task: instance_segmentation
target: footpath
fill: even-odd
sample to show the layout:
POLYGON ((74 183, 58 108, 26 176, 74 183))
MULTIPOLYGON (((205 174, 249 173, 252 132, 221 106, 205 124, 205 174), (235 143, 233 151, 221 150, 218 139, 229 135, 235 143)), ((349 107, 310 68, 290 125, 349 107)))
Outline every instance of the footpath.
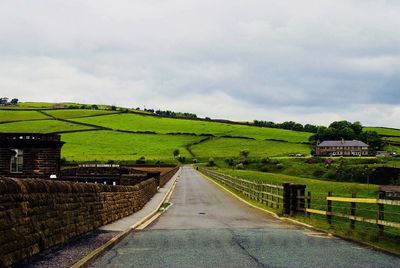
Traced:
POLYGON ((175 175, 163 186, 141 210, 131 215, 99 228, 91 232, 82 235, 72 240, 65 244, 46 250, 35 256, 26 260, 12 267, 41 267, 55 268, 80 267, 92 258, 102 253, 107 248, 112 246, 128 234, 135 229, 150 219, 158 213, 162 205, 173 189, 175 184, 181 173, 180 168, 175 175))

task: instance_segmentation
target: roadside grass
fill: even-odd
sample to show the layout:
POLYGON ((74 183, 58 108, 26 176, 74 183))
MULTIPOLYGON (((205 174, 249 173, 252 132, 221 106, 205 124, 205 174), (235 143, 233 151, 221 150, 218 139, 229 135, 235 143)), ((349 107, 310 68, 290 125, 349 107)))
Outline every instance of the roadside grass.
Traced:
POLYGON ((65 119, 78 118, 83 117, 94 116, 112 114, 119 113, 119 112, 107 110, 94 110, 74 109, 59 109, 57 110, 46 110, 45 112, 48 114, 57 118, 65 119))
POLYGON ((39 120, 37 121, 33 121, 25 122, 23 121, 10 123, 0 124, 0 132, 18 132, 39 133, 50 133, 64 131, 85 130, 89 130, 93 128, 85 126, 54 120, 39 120))
POLYGON ((77 161, 81 162, 90 161, 134 161, 143 156, 149 161, 154 162, 160 160, 160 161, 177 163, 173 153, 174 149, 179 149, 181 156, 189 158, 190 154, 185 149, 186 144, 198 141, 202 137, 188 136, 175 136, 163 135, 141 134, 132 134, 109 131, 93 131, 89 132, 69 133, 62 134, 62 140, 66 142, 62 149, 62 156, 69 161, 77 161))
POLYGON ((51 118, 38 112, 39 111, 27 111, 7 110, 0 110, 0 122, 18 121, 31 120, 50 119, 52 119, 51 118))
MULTIPOLYGON (((216 171, 240 178, 277 184, 281 184, 284 182, 298 183, 307 185, 306 191, 312 191, 312 208, 326 211, 327 203, 324 199, 327 195, 327 191, 332 191, 334 196, 338 196, 351 197, 351 192, 357 192, 357 197, 372 198, 377 198, 378 185, 370 185, 370 187, 364 184, 336 182, 328 182, 270 173, 263 173, 254 171, 232 170, 217 168, 212 168, 216 171)), ((360 222, 355 223, 355 229, 350 229, 350 220, 334 217, 332 218, 333 224, 329 226, 325 216, 313 214, 309 217, 305 214, 299 213, 291 217, 296 220, 313 226, 320 229, 344 238, 381 248, 396 254, 400 254, 400 230, 396 228, 385 227, 385 234, 382 238, 378 234, 378 229, 376 225, 360 222)), ((268 210, 282 216, 282 210, 270 207, 260 203, 212 178, 211 179, 234 193, 248 202, 258 207, 268 210)), ((376 218, 376 204, 357 204, 356 216, 376 218)), ((399 222, 400 212, 397 206, 385 206, 385 220, 399 222)), ((350 214, 350 203, 333 202, 333 212, 350 214)))
POLYGON ((233 176, 254 181, 260 181, 275 184, 280 184, 287 182, 302 184, 307 185, 306 191, 312 192, 313 196, 326 196, 328 192, 332 192, 334 196, 344 196, 351 197, 352 192, 356 192, 358 197, 376 197, 380 186, 371 184, 370 185, 358 183, 340 182, 320 180, 274 173, 246 170, 241 170, 222 168, 215 168, 216 171, 224 173, 233 176))
POLYGON ((249 156, 253 158, 257 158, 277 156, 285 156, 291 153, 301 153, 307 155, 310 153, 310 148, 308 145, 295 143, 271 141, 245 139, 223 138, 214 138, 191 147, 191 148, 196 157, 203 158, 212 157, 216 159, 221 158, 238 157, 240 152, 240 151, 247 150, 250 152, 249 156))
POLYGON ((226 135, 235 136, 240 136, 253 138, 261 140, 266 139, 276 139, 293 142, 307 142, 311 133, 269 128, 262 128, 254 126, 248 126, 204 121, 200 121, 184 119, 176 119, 142 115, 130 113, 128 114, 122 114, 83 118, 75 119, 75 121, 93 124, 116 129, 132 131, 153 131, 164 134, 171 133, 179 133, 210 134, 217 136, 222 136, 226 135))

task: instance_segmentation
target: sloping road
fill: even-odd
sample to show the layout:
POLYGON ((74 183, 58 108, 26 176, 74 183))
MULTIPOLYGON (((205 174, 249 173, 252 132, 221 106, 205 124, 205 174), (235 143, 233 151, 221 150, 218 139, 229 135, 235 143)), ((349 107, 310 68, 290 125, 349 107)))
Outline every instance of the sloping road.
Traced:
POLYGON ((174 204, 163 215, 144 230, 132 233, 94 263, 91 267, 400 267, 400 259, 389 255, 372 250, 335 238, 293 225, 287 224, 263 212, 248 206, 225 192, 199 174, 190 167, 185 167, 170 201, 174 204))

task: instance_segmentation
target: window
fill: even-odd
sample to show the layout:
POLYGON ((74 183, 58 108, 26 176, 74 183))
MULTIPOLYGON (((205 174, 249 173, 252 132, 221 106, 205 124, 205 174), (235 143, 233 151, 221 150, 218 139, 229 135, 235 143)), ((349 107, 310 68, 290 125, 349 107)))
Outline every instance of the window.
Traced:
POLYGON ((10 164, 10 172, 13 173, 22 173, 23 171, 23 150, 19 149, 12 149, 12 154, 10 164))

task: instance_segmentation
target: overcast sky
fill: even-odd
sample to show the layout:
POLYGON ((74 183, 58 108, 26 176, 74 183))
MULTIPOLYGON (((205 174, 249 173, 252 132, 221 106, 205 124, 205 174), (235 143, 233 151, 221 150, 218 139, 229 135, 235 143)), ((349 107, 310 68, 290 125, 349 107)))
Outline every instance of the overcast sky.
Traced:
POLYGON ((240 120, 269 120, 278 122, 292 120, 304 123, 327 124, 331 121, 345 119, 369 125, 400 127, 400 0, 337 0, 333 1, 265 0, 109 0, 78 1, 38 0, 1 0, 0 5, 0 95, 18 98, 23 101, 73 102, 114 104, 119 106, 156 108, 195 113, 202 116, 240 120))

